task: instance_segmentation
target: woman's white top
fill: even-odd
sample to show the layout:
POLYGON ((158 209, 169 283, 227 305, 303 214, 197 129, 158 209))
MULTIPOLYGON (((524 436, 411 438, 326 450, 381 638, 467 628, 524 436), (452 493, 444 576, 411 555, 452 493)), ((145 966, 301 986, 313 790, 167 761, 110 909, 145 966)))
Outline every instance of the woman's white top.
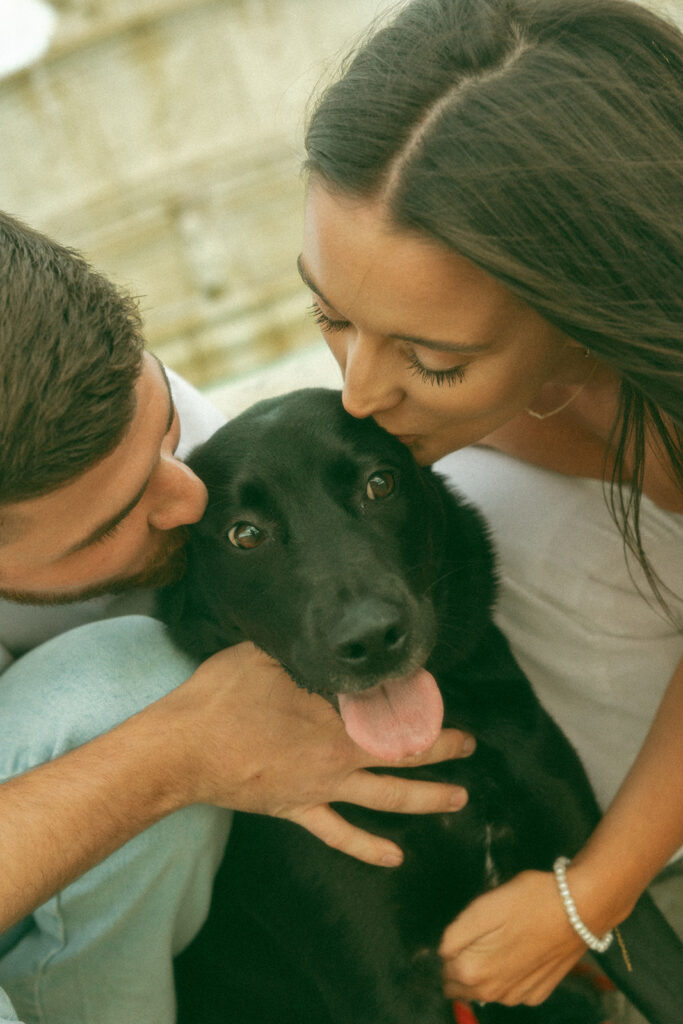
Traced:
POLYGON ((495 617, 541 700, 572 741, 586 768, 603 809, 610 803, 640 749, 664 693, 683 652, 683 516, 660 509, 647 498, 642 498, 641 527, 644 548, 660 577, 679 596, 666 595, 679 627, 669 621, 655 601, 635 557, 625 557, 622 539, 607 507, 602 482, 550 472, 488 448, 472 447, 449 455, 434 467, 483 512, 490 525, 499 563, 500 588, 495 617))

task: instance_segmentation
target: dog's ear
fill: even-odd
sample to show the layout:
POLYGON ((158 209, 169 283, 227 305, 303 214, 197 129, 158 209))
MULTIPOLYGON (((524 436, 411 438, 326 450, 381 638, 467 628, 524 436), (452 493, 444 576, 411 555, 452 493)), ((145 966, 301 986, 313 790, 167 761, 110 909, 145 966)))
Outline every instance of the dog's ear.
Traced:
POLYGON ((496 585, 495 557, 488 526, 478 510, 468 501, 440 474, 424 466, 422 472, 427 498, 423 505, 430 518, 428 533, 433 547, 434 562, 438 569, 438 579, 444 585, 435 587, 435 594, 441 594, 444 602, 444 614, 453 621, 453 631, 470 637, 471 645, 477 642, 479 625, 487 621, 495 599, 496 585))
POLYGON ((226 630, 225 626, 205 616, 196 616, 187 613, 175 624, 169 628, 173 639, 183 650, 202 661, 221 650, 241 642, 244 638, 238 630, 226 630))
POLYGON ((191 616, 183 620, 178 632, 174 634, 181 646, 190 653, 203 660, 222 649, 235 645, 244 639, 240 632, 232 629, 229 634, 225 627, 205 617, 197 618, 191 616))
POLYGON ((220 650, 238 643, 245 638, 237 628, 220 624, 209 616, 205 609, 199 610, 194 603, 188 587, 181 581, 159 591, 157 598, 157 606, 160 616, 167 625, 174 642, 182 649, 193 656, 203 660, 220 650))
POLYGON ((484 577, 490 581, 490 603, 494 599, 495 554, 488 525, 481 513, 445 476, 425 466, 422 471, 427 480, 433 519, 432 528, 439 544, 443 546, 443 557, 463 561, 463 551, 467 553, 467 563, 473 575, 484 577))
POLYGON ((187 592, 181 581, 163 587, 156 592, 155 598, 156 610, 159 617, 174 631, 182 619, 187 592))

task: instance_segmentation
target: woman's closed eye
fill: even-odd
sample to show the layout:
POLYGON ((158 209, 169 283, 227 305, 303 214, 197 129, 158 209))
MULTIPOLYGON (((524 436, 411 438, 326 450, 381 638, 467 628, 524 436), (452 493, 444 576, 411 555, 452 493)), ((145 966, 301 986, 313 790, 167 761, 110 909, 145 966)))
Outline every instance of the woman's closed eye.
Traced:
POLYGON ((458 365, 450 368, 436 369, 427 367, 420 361, 415 352, 409 352, 407 355, 410 369, 423 381, 438 386, 445 384, 452 385, 463 381, 466 369, 466 365, 458 365))
POLYGON ((323 332, 328 332, 332 333, 350 328, 350 322, 345 320, 335 320, 326 315, 317 303, 314 301, 308 309, 308 313, 313 316, 316 323, 323 332))
MULTIPOLYGON (((465 364, 436 369, 425 366, 419 359, 416 353, 412 349, 407 352, 408 366, 421 380, 434 386, 451 385, 463 381, 466 368, 465 364)), ((308 313, 313 316, 316 323, 324 333, 332 333, 344 331, 352 325, 348 320, 331 318, 322 309, 318 303, 314 301, 308 309, 308 313)))

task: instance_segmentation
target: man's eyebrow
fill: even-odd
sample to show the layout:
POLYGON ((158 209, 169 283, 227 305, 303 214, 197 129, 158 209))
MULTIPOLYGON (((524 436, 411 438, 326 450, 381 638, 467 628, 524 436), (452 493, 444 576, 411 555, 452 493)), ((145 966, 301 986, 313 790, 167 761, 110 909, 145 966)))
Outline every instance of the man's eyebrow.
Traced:
POLYGON ((175 417, 176 410, 170 383, 165 366, 161 361, 154 353, 150 353, 157 363, 161 372, 165 384, 167 389, 169 401, 169 416, 165 433, 166 435, 170 430, 175 417))
MULTIPOLYGON (((99 525, 86 537, 65 551, 64 556, 75 553, 95 543, 121 523, 133 510, 142 498, 148 486, 154 470, 153 468, 136 494, 126 506, 103 523, 99 525)), ((169 404, 169 416, 164 436, 170 431, 176 413, 169 380, 165 368, 161 362, 154 354, 150 353, 157 362, 168 392, 169 404)))
MULTIPOLYGON (((436 351, 453 352, 459 352, 465 354, 477 354, 491 349, 491 343, 475 344, 433 340, 416 336, 400 334, 391 334, 390 337, 436 351)), ((304 284, 322 300, 331 310, 336 308, 332 302, 322 293, 311 277, 303 262, 303 256, 301 253, 297 260, 297 268, 304 284)))

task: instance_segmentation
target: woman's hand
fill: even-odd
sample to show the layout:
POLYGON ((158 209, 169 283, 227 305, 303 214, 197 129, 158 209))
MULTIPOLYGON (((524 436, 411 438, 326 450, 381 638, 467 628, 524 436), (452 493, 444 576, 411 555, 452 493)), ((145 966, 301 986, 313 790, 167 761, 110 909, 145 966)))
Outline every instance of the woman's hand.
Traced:
MULTIPOLYGON (((432 813, 459 810, 467 801, 467 793, 460 787, 375 774, 364 770, 377 762, 349 739, 339 715, 325 699, 300 690, 276 662, 248 642, 220 652, 202 664, 188 681, 164 699, 170 726, 184 754, 180 803, 201 802, 288 818, 304 827, 331 846, 369 863, 395 867, 403 857, 396 844, 354 827, 329 807, 331 801, 352 803, 379 810, 406 813, 432 813)), ((464 733, 446 729, 427 754, 400 762, 402 767, 440 762, 469 754, 464 733)))
MULTIPOLYGON (((567 871, 567 880, 580 917, 595 936, 601 936, 627 918, 641 893, 683 843, 683 789, 681 785, 681 730, 683 726, 683 659, 678 665, 642 749, 616 797, 584 848, 574 857, 567 871)), ((587 949, 569 924, 552 873, 524 872, 501 887, 473 901, 445 931, 440 949, 444 962, 444 988, 447 996, 512 1005, 522 1003, 534 1005, 545 999, 587 949)))
POLYGON ((570 926, 561 901, 554 876, 545 872, 526 871, 505 884, 475 899, 445 931, 439 950, 443 962, 444 993, 447 997, 509 1005, 537 1005, 544 1001, 586 951, 586 946, 570 926))

